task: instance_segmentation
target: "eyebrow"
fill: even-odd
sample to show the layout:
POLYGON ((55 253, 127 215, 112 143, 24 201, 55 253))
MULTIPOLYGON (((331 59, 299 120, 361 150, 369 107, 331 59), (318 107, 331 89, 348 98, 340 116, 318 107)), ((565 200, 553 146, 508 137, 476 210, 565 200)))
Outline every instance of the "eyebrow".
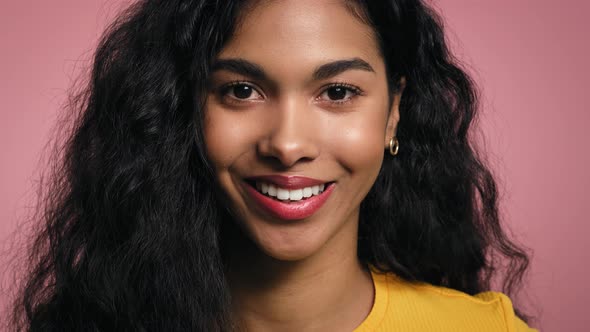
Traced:
POLYGON ((256 64, 241 58, 232 58, 228 59, 222 59, 218 60, 213 64, 212 71, 214 72, 224 70, 236 73, 241 75, 250 77, 257 80, 266 80, 267 76, 262 67, 256 64))
POLYGON ((314 80, 322 80, 330 78, 335 76, 343 72, 350 70, 361 70, 369 72, 375 73, 374 69, 370 65, 369 63, 359 58, 353 58, 351 59, 340 60, 324 64, 318 67, 314 72, 312 76, 314 80))
MULTIPOLYGON (((335 76, 343 72, 350 70, 361 70, 375 73, 375 70, 371 67, 369 63, 359 58, 353 58, 334 61, 321 65, 315 69, 312 76, 314 80, 324 80, 335 76)), ((221 70, 226 70, 258 80, 268 80, 268 77, 263 68, 257 64, 241 58, 231 58, 229 59, 221 59, 216 61, 213 66, 213 72, 221 70)))

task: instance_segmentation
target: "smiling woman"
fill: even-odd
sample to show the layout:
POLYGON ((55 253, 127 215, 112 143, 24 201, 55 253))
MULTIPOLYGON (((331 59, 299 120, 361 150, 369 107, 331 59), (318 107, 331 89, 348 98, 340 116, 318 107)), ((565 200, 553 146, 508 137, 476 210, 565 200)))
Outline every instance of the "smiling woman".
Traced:
POLYGON ((359 1, 221 1, 147 0, 136 3, 108 30, 97 51, 90 84, 73 107, 80 112, 42 207, 44 226, 33 245, 30 257, 32 270, 15 305, 13 324, 15 330, 55 331, 530 331, 525 314, 515 308, 509 298, 521 283, 529 261, 525 253, 506 236, 498 219, 495 182, 469 140, 470 126, 477 110, 477 98, 470 79, 453 61, 435 13, 419 0, 359 1), (502 293, 489 289, 499 258, 510 261, 502 293))

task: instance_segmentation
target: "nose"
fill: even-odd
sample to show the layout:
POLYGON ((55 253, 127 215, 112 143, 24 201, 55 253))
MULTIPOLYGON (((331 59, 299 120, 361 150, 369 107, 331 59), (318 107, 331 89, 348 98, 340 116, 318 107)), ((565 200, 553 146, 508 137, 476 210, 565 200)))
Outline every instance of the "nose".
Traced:
POLYGON ((315 139, 315 135, 317 128, 314 127, 314 116, 313 111, 308 105, 304 105, 293 98, 277 103, 277 104, 269 113, 267 134, 258 142, 257 147, 258 154, 263 158, 270 159, 286 168, 291 167, 300 162, 313 160, 319 156, 319 142, 315 139))

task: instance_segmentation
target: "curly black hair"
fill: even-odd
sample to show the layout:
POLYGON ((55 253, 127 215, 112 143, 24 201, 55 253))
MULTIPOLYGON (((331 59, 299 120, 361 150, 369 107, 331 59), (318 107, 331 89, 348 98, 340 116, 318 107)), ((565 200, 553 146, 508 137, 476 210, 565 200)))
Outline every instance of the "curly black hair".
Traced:
MULTIPOLYGON (((231 330, 230 294, 224 274, 224 221, 229 216, 214 194, 214 174, 205 153, 202 130, 205 91, 213 60, 230 37, 248 1, 230 0, 142 0, 129 7, 106 31, 96 51, 90 79, 70 105, 73 126, 62 133, 67 140, 58 147, 50 178, 40 202, 38 217, 41 226, 29 251, 30 272, 23 283, 12 314, 11 327, 18 331, 210 331, 231 330)), ((494 177, 474 145, 470 128, 479 109, 475 85, 448 49, 440 17, 422 0, 347 1, 350 10, 375 30, 386 66, 391 96, 398 89, 401 76, 407 81, 401 101, 397 136, 403 147, 395 157, 386 156, 375 184, 361 205, 358 251, 360 261, 412 281, 423 281, 473 294, 490 289, 492 280, 507 261, 502 290, 509 295, 518 291, 530 262, 526 251, 509 238, 498 214, 498 192, 494 177)), ((517 315, 527 322, 528 317, 515 308, 517 315)))

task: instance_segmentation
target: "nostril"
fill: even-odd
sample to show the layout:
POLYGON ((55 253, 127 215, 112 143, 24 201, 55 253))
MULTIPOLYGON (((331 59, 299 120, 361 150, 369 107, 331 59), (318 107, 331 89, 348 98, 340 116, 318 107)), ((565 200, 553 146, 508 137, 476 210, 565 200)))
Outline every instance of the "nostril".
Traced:
POLYGON ((298 162, 305 161, 301 159, 291 159, 283 158, 276 156, 261 155, 260 157, 262 161, 263 162, 271 168, 277 170, 285 170, 290 168, 298 162))
POLYGON ((260 157, 274 166, 281 167, 281 168, 290 167, 299 162, 304 162, 313 160, 317 158, 319 154, 319 149, 315 140, 303 134, 291 136, 274 134, 259 141, 257 145, 257 152, 260 157))

